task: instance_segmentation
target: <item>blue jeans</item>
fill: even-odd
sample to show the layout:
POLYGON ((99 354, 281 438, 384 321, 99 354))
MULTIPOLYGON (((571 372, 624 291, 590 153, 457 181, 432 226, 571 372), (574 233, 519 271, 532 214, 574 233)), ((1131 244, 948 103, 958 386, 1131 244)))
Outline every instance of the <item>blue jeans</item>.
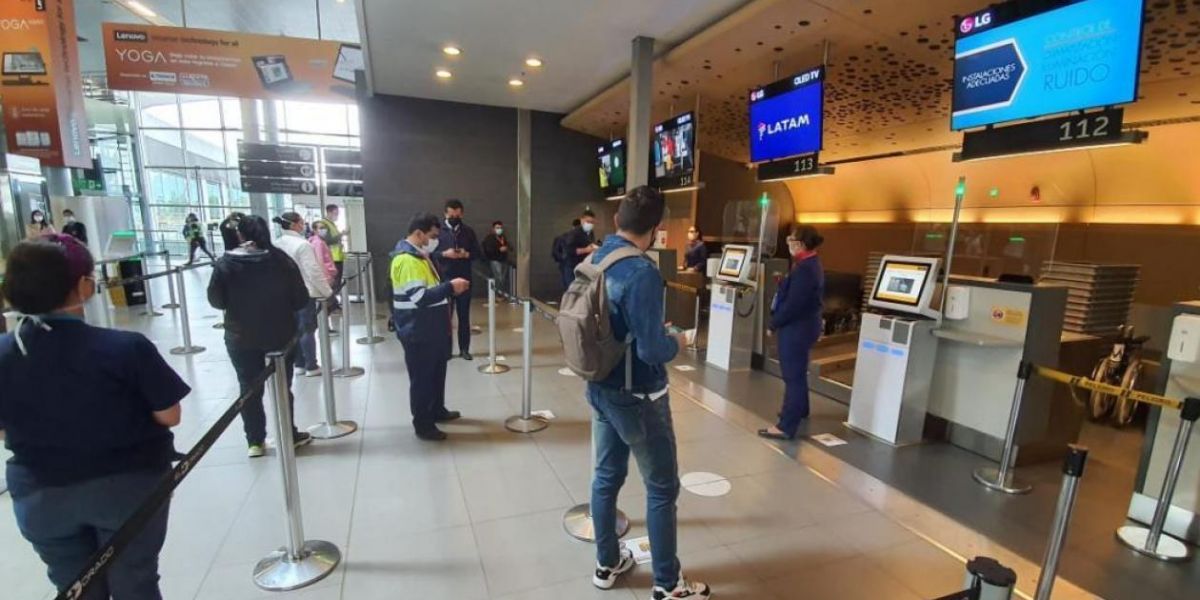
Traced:
POLYGON ((318 310, 315 300, 310 300, 304 308, 297 312, 297 321, 298 331, 301 336, 298 343, 296 361, 297 365, 307 370, 314 370, 318 368, 318 358, 315 335, 318 310))
MULTIPOLYGON (((41 559, 47 565, 49 579, 60 592, 75 579, 88 564, 88 559, 132 514, 165 474, 165 468, 115 474, 61 487, 50 487, 38 485, 24 468, 9 464, 7 473, 16 521, 23 537, 30 542, 41 559)), ((165 539, 168 520, 168 505, 164 506, 112 564, 104 581, 94 583, 85 600, 140 600, 162 600, 159 588, 158 558, 165 539)))
POLYGON ((594 412, 592 436, 595 447, 595 470, 592 483, 591 512, 595 529, 598 562, 601 566, 614 567, 619 563, 619 541, 616 530, 617 497, 627 475, 630 453, 637 459, 647 493, 647 524, 652 552, 655 585, 669 590, 674 588, 680 575, 680 565, 677 555, 677 501, 680 489, 675 437, 668 395, 653 401, 604 386, 588 384, 587 395, 594 412))

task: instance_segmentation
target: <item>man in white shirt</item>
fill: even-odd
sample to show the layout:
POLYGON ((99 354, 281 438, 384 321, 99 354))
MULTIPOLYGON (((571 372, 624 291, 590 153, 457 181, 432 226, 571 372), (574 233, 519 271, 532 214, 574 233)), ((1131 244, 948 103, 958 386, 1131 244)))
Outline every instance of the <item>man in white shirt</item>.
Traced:
POLYGON ((317 301, 329 298, 333 293, 321 264, 312 246, 308 243, 303 234, 305 227, 304 219, 296 212, 285 212, 274 220, 283 228, 282 236, 275 240, 275 245, 289 255, 298 266, 310 296, 311 300, 306 307, 297 313, 298 330, 301 335, 297 350, 296 370, 310 377, 322 374, 317 362, 316 345, 314 335, 317 325, 317 301))

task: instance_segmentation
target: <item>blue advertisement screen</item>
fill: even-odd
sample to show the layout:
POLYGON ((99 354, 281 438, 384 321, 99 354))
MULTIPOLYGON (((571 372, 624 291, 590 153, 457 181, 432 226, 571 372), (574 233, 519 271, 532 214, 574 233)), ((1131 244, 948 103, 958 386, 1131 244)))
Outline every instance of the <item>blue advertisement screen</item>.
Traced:
POLYGON ((817 69, 751 92, 750 98, 750 146, 751 162, 761 162, 820 151, 822 141, 823 70, 817 69))
POLYGON ((987 11, 966 17, 958 23, 960 38, 956 41, 952 129, 957 130, 1075 110, 1128 103, 1136 100, 1142 26, 1143 0, 1086 0, 1008 24, 992 24, 992 13, 987 11))

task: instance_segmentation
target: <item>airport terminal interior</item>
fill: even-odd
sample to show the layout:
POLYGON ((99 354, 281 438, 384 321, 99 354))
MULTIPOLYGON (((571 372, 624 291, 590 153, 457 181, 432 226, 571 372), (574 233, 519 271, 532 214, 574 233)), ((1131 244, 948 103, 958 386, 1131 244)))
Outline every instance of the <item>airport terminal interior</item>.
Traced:
MULTIPOLYGON (((1200 591, 1200 259, 1200 0, 506 0, 3 0, 0 4, 0 291, 19 284, 22 247, 83 244, 96 261, 81 316, 89 326, 142 334, 190 389, 174 432, 176 456, 113 529, 88 529, 95 548, 52 579, 33 542, 32 509, 85 482, 30 484, 31 456, 79 440, 30 439, 22 406, 72 406, 56 394, 29 391, 24 337, 54 336, 55 314, 24 314, 0 295, 0 461, 0 599, 98 599, 131 600, 706 598, 656 590, 648 507, 656 498, 634 460, 619 499, 618 533, 634 567, 601 590, 590 504, 598 445, 587 390, 608 385, 579 365, 568 322, 581 301, 574 267, 616 236, 618 211, 644 192, 664 199, 664 216, 647 240, 654 299, 627 312, 659 314, 678 351, 664 365, 678 474, 678 556, 687 580, 706 582, 713 598, 795 600, 1196 600, 1200 591), (294 371, 294 426, 313 437, 290 448, 283 359, 248 374, 265 383, 266 445, 247 444, 231 305, 215 306, 214 276, 256 246, 241 227, 255 215, 301 247, 329 295, 305 283, 319 314, 297 317, 294 335, 314 339, 319 368, 294 371), (115 575, 166 504, 170 515, 157 569, 161 594, 118 595, 115 575), (418 382, 442 369, 433 347, 449 340, 445 406, 462 417, 437 424, 445 439, 413 428, 418 382), (404 278, 416 264, 431 282, 467 278, 470 289, 430 306, 404 278), (442 234, 435 245, 409 235, 419 213, 434 214, 442 234), (812 318, 803 334, 788 320, 799 293, 812 318)), ((61 364, 62 382, 79 383, 69 402, 112 400, 81 376, 94 366, 61 364)), ((263 320, 291 312, 262 302, 263 320)), ((626 394, 642 410, 663 400, 626 394)))

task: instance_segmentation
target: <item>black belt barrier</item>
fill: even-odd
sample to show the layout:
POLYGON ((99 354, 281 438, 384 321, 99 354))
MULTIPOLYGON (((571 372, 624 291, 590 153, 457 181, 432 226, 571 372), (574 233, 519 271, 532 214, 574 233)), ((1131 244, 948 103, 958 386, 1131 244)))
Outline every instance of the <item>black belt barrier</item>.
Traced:
MULTIPOLYGON (((250 396, 270 378, 274 371, 273 365, 268 364, 262 373, 254 379, 248 391, 237 398, 215 423, 163 478, 134 514, 121 526, 107 542, 90 557, 87 567, 78 575, 74 581, 56 596, 54 600, 80 600, 95 581, 103 578, 114 560, 158 512, 168 500, 174 491, 237 416, 250 396)), ((293 340, 285 349, 287 353, 297 341, 293 340)))

